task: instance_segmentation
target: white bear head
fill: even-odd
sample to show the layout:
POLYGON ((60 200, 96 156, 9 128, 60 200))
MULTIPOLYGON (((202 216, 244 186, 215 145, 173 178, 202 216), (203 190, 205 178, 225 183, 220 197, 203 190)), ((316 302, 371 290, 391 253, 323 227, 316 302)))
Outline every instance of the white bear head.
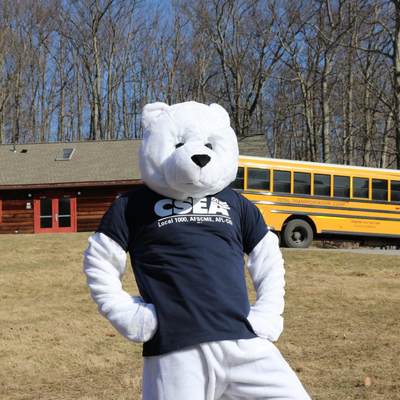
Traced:
POLYGON ((143 110, 141 120, 144 131, 142 144, 139 153, 139 165, 143 182, 154 191, 165 196, 180 200, 190 197, 199 198, 219 192, 235 179, 238 166, 238 146, 236 136, 230 125, 228 113, 220 106, 216 104, 206 105, 191 101, 169 106, 167 104, 158 102, 146 105, 143 110))

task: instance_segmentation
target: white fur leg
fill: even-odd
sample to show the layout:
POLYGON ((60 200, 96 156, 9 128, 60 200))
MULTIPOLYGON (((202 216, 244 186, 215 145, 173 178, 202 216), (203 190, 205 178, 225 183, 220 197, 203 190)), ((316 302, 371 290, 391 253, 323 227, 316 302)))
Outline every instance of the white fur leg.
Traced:
POLYGON ((280 251, 277 237, 273 232, 269 231, 248 256, 247 266, 257 293, 257 300, 251 307, 250 313, 248 319, 257 335, 262 338, 274 341, 278 339, 283 329, 283 319, 281 315, 284 308, 284 287, 285 283, 284 276, 285 272, 284 267, 284 262, 280 251))
MULTIPOLYGON (((274 344, 267 340, 259 338, 244 340, 219 342, 224 358, 224 363, 229 366, 225 370, 225 381, 229 384, 221 397, 216 397, 222 400, 241 399, 268 400, 311 400, 298 378, 274 344)), ((211 343, 210 348, 215 353, 215 344, 211 343)))
POLYGON ((143 381, 143 400, 214 400, 253 399, 307 400, 311 400, 298 378, 277 349, 270 341, 258 338, 243 340, 232 340, 204 343, 175 351, 159 356, 144 358, 143 381))
POLYGON ((100 314, 107 318, 117 331, 131 341, 140 343, 148 341, 153 337, 158 325, 154 305, 145 303, 143 299, 139 296, 132 296, 122 289, 121 280, 125 272, 126 266, 126 254, 122 247, 107 236, 101 233, 96 233, 89 238, 89 246, 84 255, 84 268, 83 270, 87 277, 87 284, 91 292, 92 299, 97 303, 100 314))

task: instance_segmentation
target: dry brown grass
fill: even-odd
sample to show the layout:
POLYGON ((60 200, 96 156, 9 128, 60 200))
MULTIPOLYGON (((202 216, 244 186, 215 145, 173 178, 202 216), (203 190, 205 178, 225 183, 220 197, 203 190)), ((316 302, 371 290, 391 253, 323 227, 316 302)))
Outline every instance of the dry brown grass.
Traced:
MULTIPOLYGON (((82 254, 87 245, 88 234, 56 234, 52 235, 0 235, 0 400, 57 399, 80 399, 84 400, 113 399, 140 400, 141 384, 141 346, 129 342, 117 334, 99 314, 89 296, 82 270, 82 254)), ((287 271, 285 329, 277 345, 296 372, 314 400, 353 400, 357 399, 386 400, 400 398, 400 346, 398 342, 400 305, 400 256, 377 256, 337 252, 284 250, 287 271)), ((137 292, 130 272, 124 280, 124 287, 133 294, 137 292)), ((250 297, 254 299, 254 292, 250 289, 250 297)))

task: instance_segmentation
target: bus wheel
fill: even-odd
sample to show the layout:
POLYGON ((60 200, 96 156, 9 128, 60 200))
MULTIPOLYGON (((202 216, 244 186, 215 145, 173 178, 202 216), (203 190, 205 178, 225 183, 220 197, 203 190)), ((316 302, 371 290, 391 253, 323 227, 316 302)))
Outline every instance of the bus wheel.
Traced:
POLYGON ((299 219, 296 219, 289 221, 284 230, 282 235, 283 243, 286 247, 291 248, 308 248, 311 244, 313 240, 313 231, 310 225, 306 221, 299 219))

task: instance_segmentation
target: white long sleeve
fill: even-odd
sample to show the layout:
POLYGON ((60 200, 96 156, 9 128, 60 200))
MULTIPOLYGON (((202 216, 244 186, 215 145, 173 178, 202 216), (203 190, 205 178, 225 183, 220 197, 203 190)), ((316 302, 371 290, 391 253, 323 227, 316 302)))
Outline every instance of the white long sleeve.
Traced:
POLYGON ((117 331, 129 340, 139 343, 145 342, 151 339, 156 331, 158 326, 156 312, 153 304, 145 303, 143 299, 139 296, 132 296, 123 290, 121 280, 125 272, 126 266, 126 254, 120 245, 102 233, 96 233, 89 238, 89 246, 84 255, 84 268, 83 270, 87 277, 87 284, 91 292, 92 299, 97 303, 100 314, 107 318, 117 331))
POLYGON ((248 256, 247 266, 257 294, 257 300, 251 307, 248 319, 252 326, 254 331, 259 337, 273 341, 278 339, 283 329, 283 318, 281 315, 284 309, 284 287, 285 283, 284 276, 285 272, 283 264, 284 264, 277 237, 273 232, 269 231, 248 256))

